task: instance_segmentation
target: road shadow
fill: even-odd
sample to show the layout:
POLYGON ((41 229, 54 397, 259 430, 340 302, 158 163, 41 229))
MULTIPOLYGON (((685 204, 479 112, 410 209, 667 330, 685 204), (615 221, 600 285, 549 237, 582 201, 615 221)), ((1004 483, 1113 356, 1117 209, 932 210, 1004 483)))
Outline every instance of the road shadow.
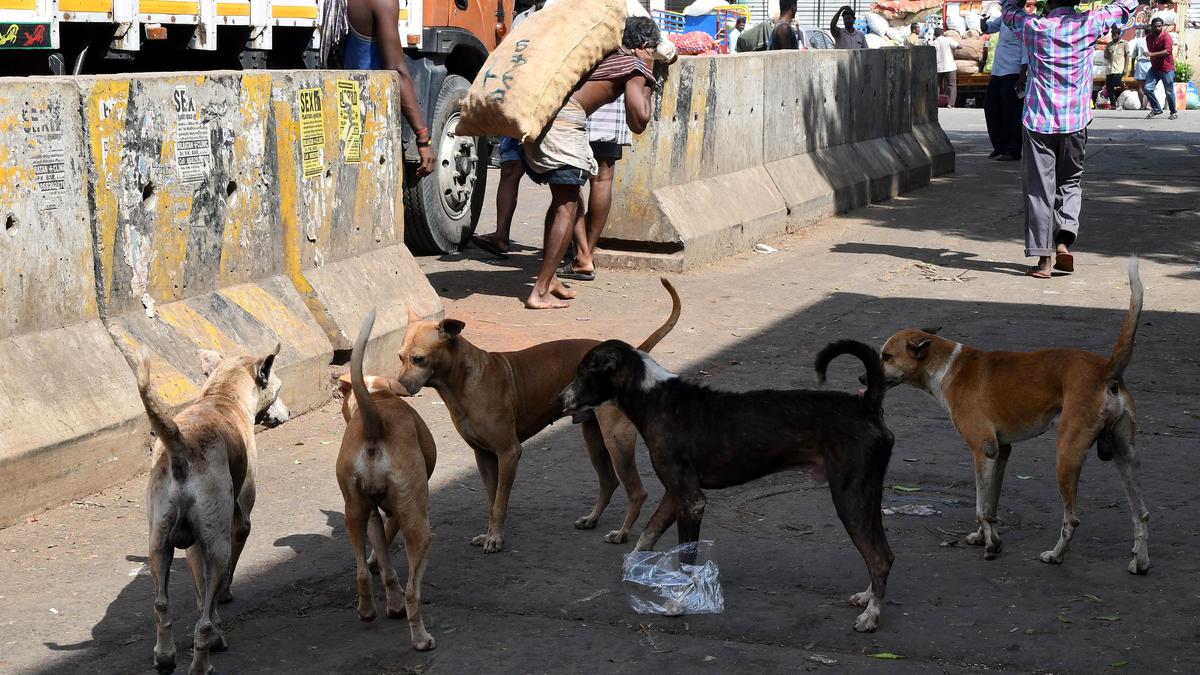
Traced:
POLYGON ((967 271, 1002 274, 1014 276, 1026 276, 1026 266, 1003 262, 996 262, 978 258, 975 254, 945 249, 938 249, 896 245, 874 244, 859 242, 838 243, 829 250, 838 253, 877 254, 888 255, 905 260, 913 260, 936 266, 967 271))

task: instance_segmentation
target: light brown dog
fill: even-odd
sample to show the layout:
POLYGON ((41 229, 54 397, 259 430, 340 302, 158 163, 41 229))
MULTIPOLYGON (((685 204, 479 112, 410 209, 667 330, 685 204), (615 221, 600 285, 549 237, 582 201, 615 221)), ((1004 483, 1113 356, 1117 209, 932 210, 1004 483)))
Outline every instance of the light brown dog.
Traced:
POLYGON ((1129 572, 1143 575, 1149 568, 1147 541, 1149 514, 1142 497, 1138 454, 1135 443, 1135 412, 1133 398, 1123 382, 1123 373, 1131 360, 1144 295, 1136 258, 1131 258, 1128 271, 1131 294, 1129 309, 1112 354, 1107 357, 1075 349, 1045 349, 1032 352, 985 352, 936 336, 937 329, 907 329, 892 336, 882 348, 881 357, 888 386, 907 383, 930 394, 944 406, 975 458, 978 531, 967 537, 968 544, 985 546, 984 557, 991 560, 1002 550, 995 526, 999 494, 1012 443, 1039 436, 1057 421, 1057 480, 1064 505, 1063 524, 1055 547, 1039 555, 1044 563, 1061 564, 1079 522, 1076 507, 1077 482, 1087 451, 1095 443, 1101 460, 1116 460, 1134 523, 1134 543, 1129 572))
POLYGON ((278 343, 273 352, 263 357, 244 356, 224 359, 214 352, 201 352, 209 375, 198 400, 171 419, 151 392, 147 350, 143 349, 135 363, 139 392, 156 437, 147 493, 150 565, 157 589, 154 604, 157 638, 154 653, 156 669, 165 673, 174 671, 176 655, 168 599, 168 580, 175 549, 186 549, 195 587, 200 617, 195 627, 194 654, 189 673, 206 675, 210 672, 209 653, 226 647, 215 603, 231 601, 230 582, 251 528, 250 514, 254 504, 257 454, 254 432, 256 418, 273 425, 287 421, 290 412, 277 396, 282 383, 272 370, 279 347, 278 343))
POLYGON ((407 614, 413 647, 419 651, 432 650, 436 643, 426 630, 421 617, 421 583, 431 549, 432 537, 428 514, 428 480, 434 470, 436 451, 432 435, 417 413, 392 390, 384 378, 373 378, 370 390, 361 370, 364 354, 375 317, 374 310, 367 316, 352 351, 349 393, 344 391, 343 412, 347 425, 336 464, 336 475, 345 503, 345 520, 357 567, 357 610, 360 620, 371 621, 376 617, 371 579, 371 565, 366 556, 366 539, 368 535, 385 588, 387 616, 397 618, 407 614), (409 567, 408 581, 403 594, 389 556, 389 547, 398 530, 403 532, 409 567), (386 534, 380 512, 387 516, 386 534))
MULTIPOLYGON (((550 341, 517 352, 487 352, 476 347, 460 335, 466 324, 459 320, 423 321, 409 308, 410 321, 401 350, 400 384, 412 395, 427 385, 437 390, 449 410, 455 426, 474 453, 483 483, 489 516, 488 532, 474 537, 470 543, 483 547, 485 554, 503 550, 503 532, 510 495, 523 442, 564 415, 558 395, 575 378, 576 370, 584 355, 600 341, 583 339, 550 341)), ((588 453, 600 483, 593 511, 573 523, 579 529, 593 529, 618 485, 617 474, 627 491, 628 505, 622 528, 608 533, 604 539, 611 543, 625 542, 647 496, 635 463, 636 428, 613 402, 598 407, 580 423, 588 453)), ((672 298, 672 312, 667 320, 638 347, 648 353, 674 326, 682 310, 678 294, 665 277, 660 280, 672 298)))

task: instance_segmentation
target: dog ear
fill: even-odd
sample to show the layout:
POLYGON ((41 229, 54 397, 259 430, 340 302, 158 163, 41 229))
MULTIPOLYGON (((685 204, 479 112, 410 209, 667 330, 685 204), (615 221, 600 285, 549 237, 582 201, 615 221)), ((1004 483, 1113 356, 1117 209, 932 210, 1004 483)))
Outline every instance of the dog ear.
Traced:
POLYGON ((927 338, 918 338, 916 339, 911 339, 908 343, 908 350, 918 360, 923 359, 927 355, 931 340, 927 338))
POLYGON ((214 372, 223 359, 220 353, 213 350, 202 349, 196 351, 199 357, 202 372, 206 377, 214 372))
POLYGON ((921 330, 926 333, 932 334, 936 335, 941 330, 941 326, 937 326, 933 327, 923 328, 921 330))
POLYGON ((459 320, 453 319, 443 319, 439 325, 439 334, 443 340, 451 340, 457 337, 465 327, 465 323, 459 320))
POLYGON ((406 309, 407 309, 407 313, 408 323, 411 324, 416 323, 422 321, 422 317, 415 311, 413 305, 409 304, 406 309))
POLYGON ((275 358, 278 354, 281 348, 281 344, 277 343, 273 351, 261 359, 258 364, 256 370, 256 382, 261 387, 265 387, 269 381, 275 358))

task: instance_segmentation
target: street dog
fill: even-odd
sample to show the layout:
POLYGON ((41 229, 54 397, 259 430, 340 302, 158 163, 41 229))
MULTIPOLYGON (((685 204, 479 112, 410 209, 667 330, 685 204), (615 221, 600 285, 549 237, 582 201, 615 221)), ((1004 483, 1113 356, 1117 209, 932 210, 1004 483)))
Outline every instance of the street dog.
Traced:
POLYGON ((1113 351, 1108 357, 1076 349, 1058 348, 1026 352, 983 351, 937 336, 938 329, 906 329, 888 338, 880 353, 888 388, 905 383, 927 392, 942 404, 974 457, 978 530, 967 537, 968 544, 984 546, 984 559, 993 559, 1001 550, 1001 541, 996 531, 996 515, 1001 487, 1012 444, 1041 435, 1057 422, 1057 481, 1064 505, 1063 523, 1055 547, 1040 554, 1042 563, 1061 564, 1079 523, 1076 500, 1079 475, 1088 449, 1094 444, 1101 460, 1116 460, 1134 523, 1134 545, 1128 571, 1144 575, 1150 566, 1147 546, 1149 513, 1143 501, 1135 436, 1136 421, 1133 397, 1123 382, 1123 373, 1131 360, 1143 301, 1143 287, 1139 277, 1137 258, 1131 258, 1127 269, 1131 295, 1128 311, 1113 351))
MULTIPOLYGON (((555 340, 514 352, 489 352, 479 349, 460 335, 466 325, 459 320, 423 321, 409 308, 409 323, 400 353, 401 363, 398 380, 407 392, 414 395, 424 386, 432 386, 444 400, 457 430, 473 451, 483 483, 489 516, 488 531, 470 540, 487 554, 503 550, 503 531, 522 443, 563 415, 557 394, 570 382, 582 357, 600 341, 585 339, 555 340)), ((581 430, 600 485, 592 512, 573 523, 579 529, 593 529, 618 486, 618 475, 626 490, 628 506, 622 527, 605 535, 605 542, 624 543, 647 496, 635 464, 636 429, 615 405, 601 405, 582 419, 581 430)), ((671 296, 672 310, 669 318, 640 345, 650 351, 672 329, 680 316, 681 302, 673 286, 663 277, 661 282, 671 296)))
POLYGON ((336 464, 336 475, 345 503, 345 522, 356 562, 357 612, 361 621, 372 621, 376 617, 369 562, 366 556, 366 540, 369 535, 373 555, 385 587, 387 616, 397 618, 407 614, 413 648, 419 651, 433 650, 435 642, 426 629, 421 618, 421 583, 431 549, 432 537, 428 514, 428 480, 434 470, 436 451, 434 440, 423 420, 382 378, 372 378, 373 392, 362 375, 363 356, 375 318, 374 310, 367 317, 353 346, 350 372, 351 390, 344 393, 343 414, 348 420, 336 464), (397 532, 403 531, 409 567, 407 584, 402 594, 397 574, 390 562, 389 547, 397 532), (387 516, 386 533, 380 512, 387 516))
POLYGON ((278 395, 282 383, 272 369, 280 347, 278 343, 272 352, 262 357, 243 356, 224 359, 213 351, 200 352, 208 376, 197 401, 171 419, 150 389, 149 352, 143 348, 135 363, 139 392, 156 438, 147 493, 149 528, 149 558, 156 589, 154 604, 157 638, 153 653, 158 672, 173 672, 176 658, 168 598, 168 580, 175 549, 185 549, 195 586, 200 617, 194 630, 194 655, 189 671, 193 675, 210 673, 209 652, 227 648, 215 603, 231 601, 230 583, 251 528, 250 514, 255 502, 257 452, 253 428, 257 419, 269 425, 284 423, 291 415, 278 395))
POLYGON ((668 527, 676 522, 679 544, 698 541, 706 501, 703 490, 731 487, 786 469, 805 469, 819 479, 826 479, 838 515, 865 562, 872 585, 865 591, 851 596, 850 604, 867 608, 856 618, 855 631, 871 631, 876 629, 893 557, 883 526, 881 512, 883 482, 893 446, 893 435, 884 424, 882 408, 884 385, 878 354, 868 345, 849 340, 831 343, 818 354, 815 367, 823 385, 828 364, 841 353, 857 357, 867 366, 868 384, 865 394, 801 390, 764 390, 739 393, 716 390, 687 382, 663 368, 646 354, 621 341, 609 340, 590 351, 579 366, 576 379, 561 394, 562 408, 575 413, 614 399, 645 439, 653 465, 667 492, 637 542, 636 550, 651 550, 668 527))

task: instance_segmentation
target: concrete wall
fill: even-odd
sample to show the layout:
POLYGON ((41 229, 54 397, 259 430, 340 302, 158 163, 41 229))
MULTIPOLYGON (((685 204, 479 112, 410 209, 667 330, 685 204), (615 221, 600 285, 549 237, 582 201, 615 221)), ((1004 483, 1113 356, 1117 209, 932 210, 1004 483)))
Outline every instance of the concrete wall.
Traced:
MULTIPOLYGON (((139 76, 0 80, 0 217, 8 224, 0 239, 0 357, 5 365, 0 400, 0 527, 38 508, 99 489, 145 467, 148 427, 125 356, 148 347, 156 393, 176 408, 195 400, 204 379, 195 351, 204 347, 230 354, 264 352, 281 342, 277 366, 286 403, 295 411, 311 410, 331 397, 330 363, 338 349, 346 349, 369 308, 379 307, 374 339, 392 352, 402 335, 410 302, 425 316, 440 316, 440 302, 402 243, 400 115, 394 75, 326 71, 262 73, 221 72, 139 76)), ((367 369, 391 368, 387 358, 377 357, 367 369)))
POLYGON ((927 184, 931 176, 953 171, 954 152, 936 120, 935 58, 933 48, 848 51, 832 50, 682 59, 668 70, 663 90, 656 96, 654 119, 616 169, 613 210, 606 230, 602 264, 679 271, 718 259, 823 218, 927 184))

